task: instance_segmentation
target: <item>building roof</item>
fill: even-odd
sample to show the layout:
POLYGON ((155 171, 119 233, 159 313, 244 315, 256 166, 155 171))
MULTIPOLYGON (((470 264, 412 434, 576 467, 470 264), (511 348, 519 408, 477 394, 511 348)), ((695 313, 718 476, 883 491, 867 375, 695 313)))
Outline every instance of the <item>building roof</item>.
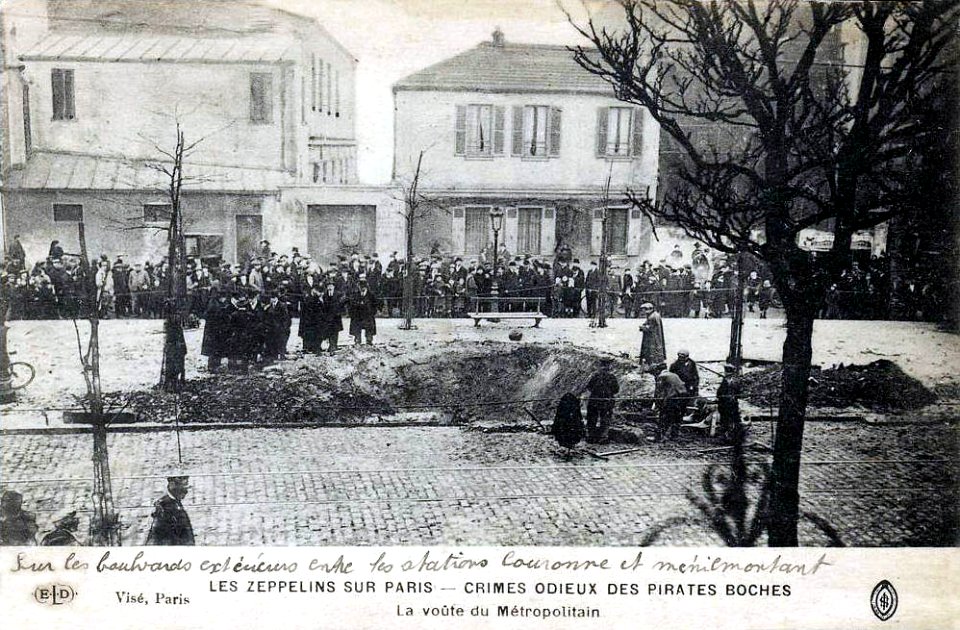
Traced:
POLYGON ((394 90, 460 91, 522 93, 580 93, 613 96, 613 88, 601 78, 586 71, 574 61, 573 52, 568 47, 540 45, 504 43, 501 39, 500 43, 483 42, 474 48, 401 79, 394 86, 394 90))
MULTIPOLYGON (((13 189, 130 191, 161 189, 170 183, 164 181, 165 176, 154 168, 159 162, 144 160, 127 160, 119 158, 82 154, 41 151, 35 151, 22 169, 9 170, 6 188, 13 189)), ((184 191, 261 192, 276 191, 282 186, 294 183, 294 177, 286 171, 196 164, 187 164, 184 168, 184 191)))
POLYGON ((122 35, 89 35, 63 34, 46 37, 18 57, 25 61, 65 61, 134 62, 267 63, 279 63, 296 60, 300 49, 289 39, 275 37, 256 37, 205 39, 193 37, 180 37, 171 35, 144 37, 140 34, 122 35))

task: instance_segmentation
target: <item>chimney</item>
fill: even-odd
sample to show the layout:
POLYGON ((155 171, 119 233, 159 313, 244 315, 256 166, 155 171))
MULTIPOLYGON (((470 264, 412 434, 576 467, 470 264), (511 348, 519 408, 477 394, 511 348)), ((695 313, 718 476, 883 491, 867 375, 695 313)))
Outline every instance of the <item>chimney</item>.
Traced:
POLYGON ((492 45, 495 47, 500 48, 504 47, 505 41, 503 32, 498 25, 492 34, 492 45))

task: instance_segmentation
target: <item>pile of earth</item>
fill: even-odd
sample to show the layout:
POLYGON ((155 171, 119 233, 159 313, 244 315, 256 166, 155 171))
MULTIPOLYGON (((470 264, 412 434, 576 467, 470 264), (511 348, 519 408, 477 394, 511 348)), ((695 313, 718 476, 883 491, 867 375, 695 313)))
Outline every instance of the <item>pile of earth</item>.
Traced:
POLYGON ((390 345, 345 348, 335 355, 306 356, 247 374, 217 374, 187 382, 179 397, 154 390, 124 394, 129 409, 149 421, 172 422, 179 408, 179 422, 254 422, 264 424, 307 423, 311 424, 376 423, 391 415, 391 422, 412 414, 428 414, 433 423, 448 424, 484 423, 533 424, 535 418, 546 425, 552 420, 558 399, 566 392, 582 393, 600 355, 610 357, 621 385, 620 397, 652 396, 653 380, 638 373, 635 363, 562 344, 475 343, 453 341, 410 348, 390 345))
MULTIPOLYGON (((879 360, 865 365, 840 365, 825 369, 814 366, 810 374, 808 404, 813 407, 843 408, 857 405, 878 412, 917 409, 936 402, 937 396, 918 381, 904 373, 896 364, 888 360, 879 360)), ((777 366, 746 372, 743 377, 743 398, 753 404, 760 406, 778 406, 781 386, 781 368, 777 366)))

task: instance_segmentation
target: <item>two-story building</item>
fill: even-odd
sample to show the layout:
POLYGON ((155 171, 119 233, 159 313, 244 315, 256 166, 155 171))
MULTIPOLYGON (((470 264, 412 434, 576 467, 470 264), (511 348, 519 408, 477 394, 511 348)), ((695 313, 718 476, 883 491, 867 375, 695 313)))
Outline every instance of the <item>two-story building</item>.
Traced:
POLYGON ((323 260, 346 251, 376 251, 378 228, 389 236, 396 211, 391 192, 356 184, 355 58, 315 20, 252 3, 205 0, 170 0, 160 3, 125 0, 27 2, 4 3, 3 150, 4 239, 19 234, 30 259, 42 259, 52 239, 60 240, 68 251, 77 252, 77 221, 84 220, 91 254, 126 254, 128 259, 155 258, 165 251, 165 234, 155 228, 164 225, 171 204, 163 191, 170 184, 157 167, 168 165, 180 128, 190 149, 184 159, 183 208, 188 247, 194 254, 241 261, 266 238, 279 250, 295 246, 323 260))
POLYGON ((506 211, 501 238, 511 253, 551 257, 564 244, 579 258, 600 254, 602 208, 608 204, 608 244, 615 261, 643 257, 650 246, 650 226, 640 213, 623 203, 626 188, 656 195, 659 137, 658 126, 646 111, 617 101, 609 84, 579 67, 566 47, 509 43, 498 29, 491 40, 400 80, 395 85, 395 177, 400 184, 410 183, 421 151, 424 159, 418 188, 436 209, 418 222, 414 245, 418 253, 435 249, 472 258, 492 244, 490 212, 495 206, 506 211))

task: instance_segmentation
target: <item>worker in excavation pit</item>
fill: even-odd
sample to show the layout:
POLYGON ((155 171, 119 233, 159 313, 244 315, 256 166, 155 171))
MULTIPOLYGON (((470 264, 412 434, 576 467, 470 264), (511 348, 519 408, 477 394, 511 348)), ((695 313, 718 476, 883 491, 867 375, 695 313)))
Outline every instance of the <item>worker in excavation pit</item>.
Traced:
POLYGON ((584 389, 590 392, 587 404, 587 442, 599 444, 603 444, 609 442, 609 430, 616 401, 615 397, 619 390, 619 384, 615 375, 611 373, 612 359, 605 357, 598 361, 597 370, 591 377, 584 389))
POLYGON ((681 378, 672 372, 664 371, 657 376, 655 397, 657 401, 659 414, 657 431, 655 436, 647 437, 648 441, 663 441, 676 439, 688 399, 687 389, 681 378))

